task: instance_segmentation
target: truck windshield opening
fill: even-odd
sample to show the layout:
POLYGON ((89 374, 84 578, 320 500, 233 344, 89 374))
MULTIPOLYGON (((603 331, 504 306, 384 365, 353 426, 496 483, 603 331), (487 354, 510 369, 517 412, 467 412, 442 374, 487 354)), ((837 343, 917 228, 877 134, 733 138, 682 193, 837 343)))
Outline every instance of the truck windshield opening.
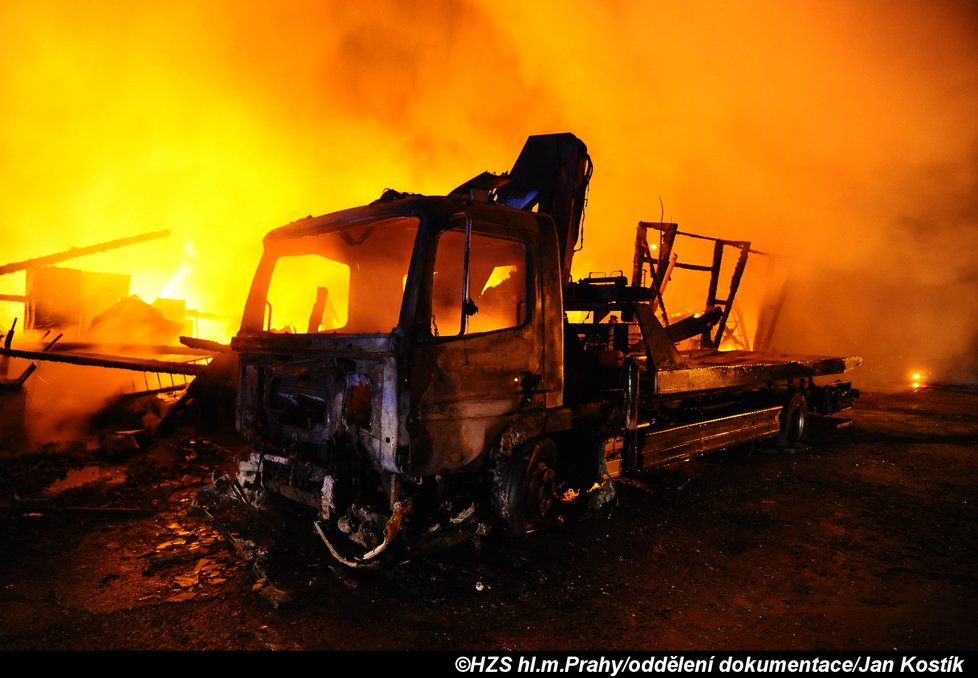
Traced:
POLYGON ((411 255, 419 224, 416 217, 395 217, 371 222, 315 235, 284 239, 269 246, 262 267, 264 271, 264 294, 258 286, 253 291, 248 310, 252 327, 260 316, 262 329, 277 333, 309 334, 337 332, 348 333, 390 333, 397 324, 411 255))

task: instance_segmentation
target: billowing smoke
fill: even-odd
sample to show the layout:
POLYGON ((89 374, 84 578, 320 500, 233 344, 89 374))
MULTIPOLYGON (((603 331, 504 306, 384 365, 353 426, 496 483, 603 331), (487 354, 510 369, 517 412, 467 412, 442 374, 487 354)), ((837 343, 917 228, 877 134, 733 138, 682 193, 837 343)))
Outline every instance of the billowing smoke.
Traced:
MULTIPOLYGON (((976 381, 978 208, 978 15, 972 2, 662 3, 623 0, 609 3, 418 1, 240 3, 227 1, 117 4, 8 0, 0 5, 0 178, 3 261, 17 261, 63 248, 167 228, 170 238, 69 263, 98 271, 132 273, 132 291, 149 302, 159 295, 186 298, 191 308, 227 315, 227 326, 201 330, 223 340, 234 330, 265 231, 296 218, 368 202, 386 188, 442 194, 482 170, 508 170, 528 134, 572 130, 588 144, 596 165, 576 274, 629 268, 635 221, 666 217, 685 230, 753 241, 756 248, 777 253, 793 280, 775 347, 792 352, 861 354, 867 359, 858 377, 877 384, 905 381, 910 370, 929 370, 935 380, 976 381)), ((0 278, 0 293, 20 294, 23 277, 0 278)), ((0 325, 7 326, 19 307, 0 302, 0 325)))

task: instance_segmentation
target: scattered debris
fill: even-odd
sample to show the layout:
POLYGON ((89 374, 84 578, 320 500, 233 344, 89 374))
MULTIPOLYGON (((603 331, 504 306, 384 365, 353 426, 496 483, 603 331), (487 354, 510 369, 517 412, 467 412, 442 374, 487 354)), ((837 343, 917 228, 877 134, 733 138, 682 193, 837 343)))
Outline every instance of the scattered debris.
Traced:
POLYGON ((328 569, 344 586, 351 590, 355 590, 359 587, 359 582, 348 575, 338 567, 334 566, 329 566, 328 569))
POLYGON ((198 456, 211 456, 220 454, 228 458, 232 456, 232 452, 208 439, 196 437, 187 437, 173 444, 173 447, 182 452, 185 460, 190 461, 198 458, 198 456))
POLYGON ((153 555, 149 556, 149 560, 152 567, 156 567, 191 561, 199 557, 193 553, 185 552, 183 553, 168 555, 153 555))
POLYGON ((97 482, 102 482, 106 484, 120 484, 126 481, 126 472, 122 469, 110 468, 94 465, 90 465, 79 468, 69 470, 62 479, 53 482, 44 490, 44 494, 58 494, 70 489, 97 482))
POLYGON ((175 583, 182 588, 187 588, 195 586, 199 583, 199 575, 196 571, 188 575, 179 575, 174 578, 175 583))
POLYGON ((254 541, 235 537, 229 529, 206 509, 202 507, 198 507, 209 520, 214 527, 225 537, 231 550, 243 561, 248 562, 255 563, 256 567, 262 562, 267 551, 258 547, 254 541))
POLYGON ((206 366, 197 365, 196 378, 191 382, 175 405, 164 416, 158 430, 162 434, 171 433, 179 416, 193 422, 199 431, 212 431, 222 428, 234 429, 234 402, 237 391, 236 382, 238 363, 236 354, 224 352, 216 353, 206 366))
POLYGON ((108 457, 112 457, 148 447, 151 441, 151 434, 149 429, 135 429, 137 430, 120 431, 103 433, 99 437, 100 450, 108 457))
POLYGON ((260 597, 271 605, 275 610, 293 601, 293 597, 291 593, 270 583, 261 588, 260 597))
POLYGON ((132 295, 121 300, 100 314, 94 317, 88 332, 89 339, 96 342, 117 343, 146 343, 161 342, 165 343, 176 342, 184 327, 181 323, 174 322, 166 319, 161 311, 146 303, 137 295, 132 295))
POLYGON ((188 590, 174 594, 167 598, 167 602, 185 602, 193 599, 197 597, 197 593, 193 591, 188 590))
POLYGON ((111 581, 119 579, 119 575, 115 573, 109 573, 102 577, 96 584, 96 588, 103 589, 111 581))
POLYGON ((596 511, 614 501, 616 497, 616 492, 613 481, 609 479, 593 488, 587 493, 588 507, 591 510, 596 511))

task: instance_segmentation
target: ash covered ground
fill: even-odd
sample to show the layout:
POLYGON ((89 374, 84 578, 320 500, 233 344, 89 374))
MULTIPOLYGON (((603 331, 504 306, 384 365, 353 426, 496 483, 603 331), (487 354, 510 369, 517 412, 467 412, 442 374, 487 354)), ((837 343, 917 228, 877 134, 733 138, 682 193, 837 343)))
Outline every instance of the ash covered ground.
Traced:
POLYGON ((282 510, 254 512, 212 493, 212 482, 231 470, 243 447, 235 438, 209 439, 180 434, 106 458, 91 440, 0 454, 0 648, 10 650, 492 649, 507 650, 574 649, 795 649, 960 650, 978 647, 978 391, 928 388, 898 393, 864 393, 856 403, 850 428, 816 432, 809 448, 787 452, 755 447, 731 450, 618 482, 615 502, 595 513, 568 515, 549 531, 518 540, 502 533, 381 572, 353 572, 335 564, 306 522, 282 510))

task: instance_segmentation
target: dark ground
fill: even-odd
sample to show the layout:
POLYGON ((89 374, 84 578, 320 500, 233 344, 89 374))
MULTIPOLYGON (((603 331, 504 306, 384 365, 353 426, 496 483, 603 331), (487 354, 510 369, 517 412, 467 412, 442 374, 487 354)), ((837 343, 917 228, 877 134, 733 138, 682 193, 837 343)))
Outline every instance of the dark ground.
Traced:
POLYGON ((214 509, 237 541, 236 553, 218 527, 194 506, 202 488, 229 466, 226 448, 172 437, 110 463, 88 444, 34 450, 27 455, 0 457, 0 474, 8 483, 0 501, 0 649, 500 649, 779 649, 966 650, 978 645, 978 392, 932 388, 911 392, 863 395, 852 412, 852 427, 818 433, 810 449, 788 452, 739 449, 681 464, 618 485, 617 501, 597 513, 569 518, 549 532, 518 541, 501 534, 383 573, 349 573, 334 566, 304 521, 284 530, 264 556, 262 546, 280 518, 241 516, 242 509, 214 509), (94 466, 87 483, 55 493, 44 492, 70 470, 94 466), (138 508, 145 512, 93 511, 92 507, 138 508), (15 510, 11 487, 24 503, 15 510))

